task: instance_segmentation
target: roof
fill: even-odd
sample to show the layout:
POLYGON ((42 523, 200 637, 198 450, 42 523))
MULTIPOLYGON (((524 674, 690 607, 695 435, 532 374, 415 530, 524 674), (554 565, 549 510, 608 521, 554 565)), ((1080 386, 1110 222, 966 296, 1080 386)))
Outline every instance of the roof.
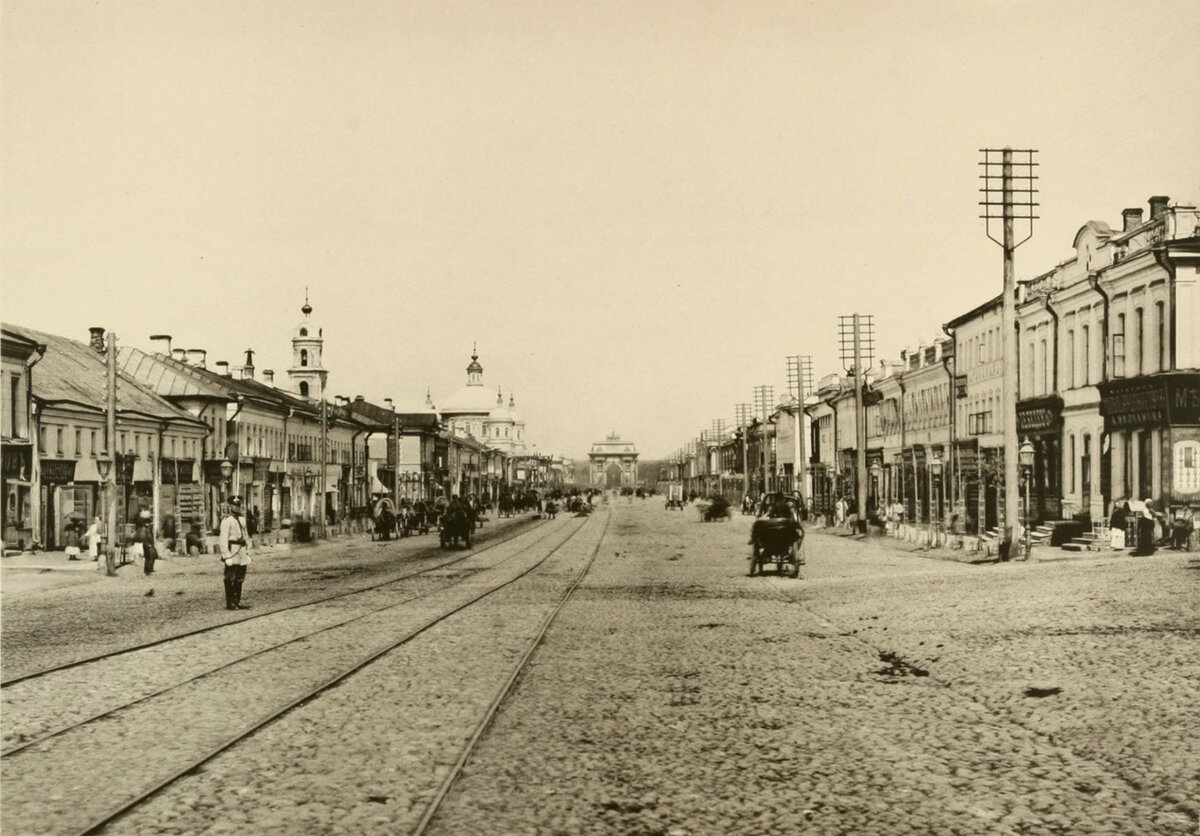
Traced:
POLYGON ((234 399, 226 389, 212 384, 196 368, 172 359, 162 353, 152 355, 130 346, 121 346, 118 350, 118 364, 120 368, 134 377, 163 397, 188 397, 230 401, 234 399))
POLYGON ((35 353, 40 353, 45 350, 45 346, 32 339, 11 331, 7 328, 2 328, 3 340, 3 351, 6 356, 16 356, 23 360, 35 353))
POLYGON ((1003 301, 1003 291, 991 299, 983 303, 969 311, 954 318, 946 323, 946 328, 954 328, 1001 305, 1003 301))
POLYGON ((436 414, 428 412, 395 412, 388 408, 363 400, 354 400, 346 408, 355 420, 389 430, 393 427, 394 421, 398 418, 402 429, 418 427, 434 430, 438 429, 438 420, 436 414))
MULTIPOLYGON (((105 359, 87 344, 64 337, 13 325, 4 325, 6 331, 47 346, 32 383, 33 395, 39 402, 47 404, 71 404, 102 413, 107 397, 107 371, 105 359)), ((140 415, 155 419, 182 422, 208 428, 204 422, 159 396, 132 376, 118 368, 116 407, 119 414, 140 415)))

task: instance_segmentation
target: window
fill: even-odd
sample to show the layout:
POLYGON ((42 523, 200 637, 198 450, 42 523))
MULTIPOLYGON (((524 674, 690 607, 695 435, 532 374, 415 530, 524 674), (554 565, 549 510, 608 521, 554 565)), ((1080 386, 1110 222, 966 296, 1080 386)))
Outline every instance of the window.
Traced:
POLYGON ((173 436, 170 440, 170 454, 171 458, 176 458, 176 440, 173 436))
POLYGON ((82 430, 77 428, 74 432, 74 448, 73 453, 76 458, 81 457, 82 453, 82 430))
POLYGON ((20 412, 19 406, 20 394, 20 376, 17 374, 13 374, 10 379, 10 413, 9 433, 6 433, 12 438, 18 438, 22 437, 19 420, 20 412))
POLYGON ((309 393, 309 386, 308 382, 302 381, 299 385, 299 393, 304 397, 308 397, 309 393))
POLYGON ((1075 375, 1076 364, 1075 359, 1076 352, 1075 341, 1075 331, 1072 329, 1067 332, 1067 361, 1066 378, 1067 388, 1075 388, 1076 384, 1075 375))
POLYGON ((1081 330, 1082 356, 1081 366, 1082 368, 1082 381, 1083 385, 1090 385, 1090 325, 1084 324, 1081 330))
POLYGON ((1076 489, 1076 473, 1075 469, 1076 459, 1076 440, 1074 434, 1069 437, 1070 456, 1068 466, 1070 471, 1069 476, 1069 492, 1074 493, 1076 489))
POLYGON ((300 354, 300 366, 304 367, 308 366, 308 353, 307 349, 301 349, 300 354))
POLYGON ((1140 307, 1135 309, 1134 315, 1135 341, 1135 350, 1134 359, 1132 364, 1135 375, 1145 374, 1145 345, 1144 322, 1144 309, 1140 307))
POLYGON ((299 336, 302 337, 306 337, 308 334, 307 328, 303 327, 302 326, 299 330, 299 336))
POLYGON ((1113 377, 1125 377, 1125 343, 1124 339, 1125 321, 1125 314, 1118 314, 1112 337, 1113 373, 1113 377))
POLYGON ((97 435, 96 430, 90 430, 90 444, 89 451, 90 457, 95 458, 97 455, 97 435))
POLYGON ((1155 321, 1157 345, 1157 371, 1165 371, 1168 369, 1165 312, 1165 305, 1163 301, 1159 301, 1155 303, 1155 321))
POLYGON ((61 428, 57 428, 55 432, 56 444, 55 454, 61 457, 64 453, 64 430, 61 428))

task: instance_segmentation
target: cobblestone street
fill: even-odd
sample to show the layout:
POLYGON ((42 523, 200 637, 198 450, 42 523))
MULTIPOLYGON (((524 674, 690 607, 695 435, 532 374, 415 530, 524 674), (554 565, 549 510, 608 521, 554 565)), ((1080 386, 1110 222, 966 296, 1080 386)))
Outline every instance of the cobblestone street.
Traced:
MULTIPOLYGON (((1200 758, 1197 558, 1182 552, 1142 558, 1088 555, 984 566, 902 550, 891 540, 859 540, 810 530, 802 579, 746 576, 750 517, 702 524, 695 510, 666 511, 660 501, 619 499, 587 521, 561 519, 480 557, 548 547, 577 529, 582 537, 512 592, 486 599, 219 756, 112 827, 119 833, 409 833, 497 695, 564 580, 577 575, 594 543, 599 553, 478 744, 428 830, 446 834, 791 834, 1196 833, 1200 758)), ((35 633, 50 630, 58 647, 78 617, 48 602, 88 602, 95 620, 136 607, 124 577, 68 587, 20 585, 3 613, 29 661, 35 633)), ((302 594, 288 561, 300 560, 307 577, 368 578, 383 555, 399 569, 429 565, 425 540, 387 546, 332 544, 263 562, 256 577, 259 601, 302 594)), ((204 573, 180 571, 157 582, 181 586, 184 624, 203 622, 194 593, 209 583, 204 573)), ((187 658, 231 652, 248 637, 243 630, 194 637, 187 658)), ((286 694, 281 675, 250 676, 263 705, 286 694)), ((527 528, 518 520, 498 522, 491 535, 501 541, 527 528)), ((89 782, 64 779, 62 799, 89 782)), ((115 700, 123 687, 115 675, 104 683, 115 700)), ((142 761, 170 760, 162 745, 142 761)), ((138 639, 156 628, 138 618, 138 639)))
POLYGON ((1184 554, 976 566, 900 553, 888 543, 809 534, 804 580, 744 577, 748 518, 702 525, 693 511, 666 513, 656 501, 626 505, 622 499, 601 561, 563 613, 522 683, 493 726, 436 823, 440 833, 633 833, 656 834, 795 833, 1194 833, 1197 826, 1200 753, 1195 695, 1200 692, 1196 585, 1200 562, 1184 554))

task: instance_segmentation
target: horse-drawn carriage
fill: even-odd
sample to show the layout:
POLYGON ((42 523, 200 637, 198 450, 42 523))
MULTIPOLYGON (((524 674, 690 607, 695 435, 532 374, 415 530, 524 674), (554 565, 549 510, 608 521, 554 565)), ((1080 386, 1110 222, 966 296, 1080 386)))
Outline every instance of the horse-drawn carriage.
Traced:
POLYGON ((385 497, 378 500, 373 507, 372 513, 371 540, 390 540, 397 531, 397 515, 391 499, 385 497))
POLYGON ((749 576, 764 574, 768 567, 773 567, 777 574, 786 574, 793 579, 799 577, 800 567, 804 562, 803 555, 804 530, 794 516, 759 519, 755 521, 752 528, 751 541, 753 549, 750 559, 749 576))
POLYGON ((475 525, 474 516, 468 506, 455 503, 448 506, 438 519, 440 543, 442 548, 461 545, 468 549, 472 547, 473 535, 475 525))
POLYGON ((672 485, 668 487, 668 490, 665 503, 665 507, 668 511, 673 509, 682 511, 684 507, 684 503, 683 490, 682 486, 672 485))
POLYGON ((712 497, 709 503, 701 509, 701 518, 703 522, 722 521, 728 521, 731 516, 729 501, 722 495, 719 494, 712 497))

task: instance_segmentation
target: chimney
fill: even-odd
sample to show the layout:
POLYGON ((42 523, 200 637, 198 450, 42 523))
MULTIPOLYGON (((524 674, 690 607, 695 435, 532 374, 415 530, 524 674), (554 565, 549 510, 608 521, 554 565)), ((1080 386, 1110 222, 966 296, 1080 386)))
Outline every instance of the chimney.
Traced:
POLYGON ((160 344, 156 347, 162 349, 158 352, 169 356, 172 354, 171 343, 172 339, 170 335, 160 334, 148 337, 152 343, 160 344))
POLYGON ((1143 210, 1140 208, 1127 208, 1122 211, 1123 223, 1123 231, 1127 231, 1141 225, 1143 217, 1143 210))
POLYGON ((206 350, 202 349, 188 349, 186 353, 188 363, 202 369, 206 369, 206 350))
POLYGON ((274 382, 274 371, 266 368, 263 372, 263 376, 264 382, 272 386, 274 382))
POLYGON ((365 398, 361 395, 356 395, 354 399, 356 403, 357 402, 364 402, 365 398))
POLYGON ((254 353, 253 349, 246 349, 245 354, 245 364, 243 367, 243 376, 247 379, 254 379, 254 375, 255 367, 253 363, 253 359, 254 353))
POLYGON ((89 341, 89 345, 92 349, 101 354, 105 354, 105 339, 104 341, 105 329, 102 327, 90 327, 89 332, 90 336, 89 341))
POLYGON ((219 373, 224 376, 228 377, 232 376, 229 369, 229 365, 228 361, 217 361, 215 364, 219 373))
POLYGON ((186 364, 187 362, 186 351, 181 348, 177 348, 171 350, 171 358, 178 362, 186 364))
POLYGON ((241 375, 242 379, 247 379, 254 380, 254 365, 243 365, 241 368, 241 375))
POLYGON ((1167 196, 1153 196, 1149 198, 1150 216, 1151 220, 1158 220, 1165 216, 1170 198, 1167 196))

